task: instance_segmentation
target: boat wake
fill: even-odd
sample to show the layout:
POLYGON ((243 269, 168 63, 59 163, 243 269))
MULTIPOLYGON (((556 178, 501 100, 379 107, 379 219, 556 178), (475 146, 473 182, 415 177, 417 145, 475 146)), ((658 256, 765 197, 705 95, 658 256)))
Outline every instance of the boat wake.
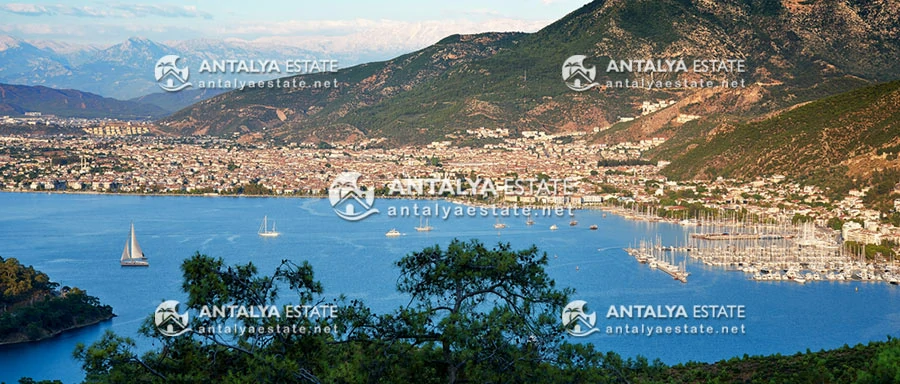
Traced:
POLYGON ((321 203, 316 199, 303 199, 305 200, 309 200, 299 205, 300 209, 313 216, 329 216, 331 212, 323 212, 316 209, 316 206, 321 203))
POLYGON ((47 263, 70 263, 77 262, 80 260, 69 258, 59 258, 55 259, 47 261, 47 263))

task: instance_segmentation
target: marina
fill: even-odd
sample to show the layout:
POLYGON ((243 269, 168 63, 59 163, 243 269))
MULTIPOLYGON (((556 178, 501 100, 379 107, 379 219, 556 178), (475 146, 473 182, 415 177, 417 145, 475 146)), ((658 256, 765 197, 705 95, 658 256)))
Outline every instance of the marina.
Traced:
POLYGON ((649 246, 642 240, 638 248, 629 247, 625 249, 626 253, 635 258, 640 264, 646 264, 652 269, 657 269, 669 275, 674 279, 683 283, 687 283, 687 278, 690 274, 686 269, 686 255, 680 264, 676 260, 676 253, 672 252, 672 249, 661 246, 658 239, 655 246, 649 246))
POLYGON ((776 218, 764 218, 739 220, 724 213, 717 218, 708 217, 704 220, 667 220, 654 215, 651 209, 643 213, 618 209, 612 210, 630 220, 677 223, 687 229, 681 242, 670 245, 662 245, 658 238, 654 243, 639 239, 638 246, 626 249, 640 264, 657 262, 660 268, 680 281, 678 273, 687 273, 671 262, 675 255, 696 260, 706 265, 721 268, 728 271, 739 271, 749 275, 749 279, 757 281, 785 281, 799 283, 822 281, 851 281, 880 282, 897 285, 900 278, 900 265, 892 258, 867 259, 863 246, 853 250, 843 242, 840 232, 806 223, 795 224, 787 220, 776 218))

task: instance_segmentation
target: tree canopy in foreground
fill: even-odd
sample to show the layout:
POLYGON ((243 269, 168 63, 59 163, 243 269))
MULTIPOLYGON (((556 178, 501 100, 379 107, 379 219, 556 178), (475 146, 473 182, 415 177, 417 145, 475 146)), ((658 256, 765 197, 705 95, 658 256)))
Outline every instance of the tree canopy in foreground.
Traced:
POLYGON ((601 353, 590 344, 569 343, 558 317, 573 290, 559 289, 545 271, 549 258, 535 247, 514 251, 508 243, 489 248, 480 242, 453 240, 446 248, 435 245, 403 257, 396 264, 399 269, 398 292, 408 297, 408 303, 386 314, 376 314, 362 302, 341 297, 327 302, 309 264, 284 260, 270 276, 260 275, 254 264, 227 266, 222 259, 196 254, 182 263, 183 289, 188 295, 187 307, 196 314, 205 306, 243 306, 261 308, 276 305, 309 306, 335 305, 335 316, 229 318, 190 316, 191 332, 175 337, 162 336, 149 316, 140 332, 155 340, 156 348, 138 357, 134 341, 109 332, 90 346, 79 345, 74 354, 82 363, 88 383, 134 382, 218 382, 399 383, 522 382, 563 383, 772 382, 846 382, 877 383, 900 382, 900 343, 896 339, 834 350, 788 356, 744 357, 712 364, 692 363, 670 367, 641 357, 625 360, 613 352, 601 353), (210 334, 196 331, 230 325, 249 327, 302 327, 333 332, 210 334))

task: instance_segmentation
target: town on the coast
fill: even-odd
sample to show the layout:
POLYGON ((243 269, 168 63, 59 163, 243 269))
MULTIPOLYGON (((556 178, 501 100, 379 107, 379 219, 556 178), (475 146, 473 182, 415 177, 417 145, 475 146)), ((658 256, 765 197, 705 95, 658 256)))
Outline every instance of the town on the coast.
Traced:
MULTIPOLYGON (((392 180, 420 178, 474 178, 497 179, 522 178, 570 180, 569 185, 540 196, 528 194, 498 195, 489 201, 469 201, 473 204, 532 206, 557 206, 604 209, 633 220, 676 222, 691 229, 680 244, 663 244, 657 239, 638 239, 626 250, 639 262, 671 275, 676 280, 687 282, 686 260, 691 257, 707 264, 744 272, 757 281, 782 280, 800 283, 821 280, 863 280, 897 284, 900 274, 894 255, 900 242, 900 229, 886 214, 863 204, 868 190, 852 190, 841 201, 833 202, 816 186, 798 184, 779 174, 752 180, 670 181, 658 171, 668 165, 663 161, 652 164, 642 159, 642 154, 666 141, 660 138, 613 144, 590 144, 584 133, 550 134, 535 131, 512 134, 504 129, 466 130, 469 139, 490 140, 490 145, 458 145, 451 141, 433 142, 427 146, 390 148, 373 139, 352 143, 262 143, 210 137, 172 137, 148 135, 143 131, 97 130, 95 124, 78 135, 32 136, 8 135, 0 138, 0 190, 11 191, 84 193, 301 196, 324 197, 335 175, 348 169, 362 174, 366 183, 384 194, 392 180)), ((900 199, 894 201, 894 212, 900 211, 900 199)))

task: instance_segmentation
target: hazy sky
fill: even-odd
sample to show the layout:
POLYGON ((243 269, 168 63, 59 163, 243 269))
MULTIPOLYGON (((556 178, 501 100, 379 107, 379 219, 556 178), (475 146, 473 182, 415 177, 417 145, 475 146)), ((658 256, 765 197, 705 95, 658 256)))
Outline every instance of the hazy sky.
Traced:
POLYGON ((71 0, 40 1, 0 2, 0 32, 28 40, 56 40, 68 42, 110 45, 136 35, 158 41, 184 40, 202 38, 291 43, 294 39, 308 41, 317 37, 377 40, 382 43, 394 41, 401 45, 410 44, 410 40, 429 40, 455 33, 470 33, 490 31, 535 31, 583 5, 588 0, 504 0, 488 1, 470 0, 437 2, 404 0, 394 1, 369 1, 335 0, 325 1, 203 0, 165 1, 161 2, 139 1, 71 0))

